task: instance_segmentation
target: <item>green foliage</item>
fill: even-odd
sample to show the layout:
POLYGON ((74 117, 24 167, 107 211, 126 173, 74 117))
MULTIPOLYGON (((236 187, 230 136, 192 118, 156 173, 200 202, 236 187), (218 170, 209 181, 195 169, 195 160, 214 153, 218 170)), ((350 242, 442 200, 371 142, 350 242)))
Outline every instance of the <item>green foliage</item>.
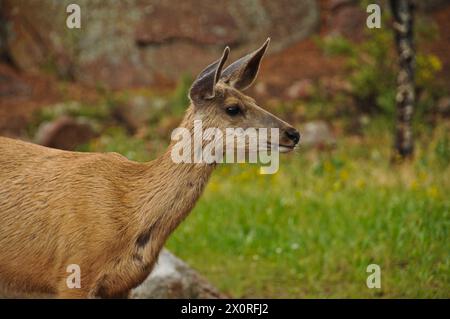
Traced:
MULTIPOLYGON (((351 87, 351 93, 359 110, 372 113, 376 112, 385 114, 392 118, 395 111, 396 79, 398 68, 398 61, 393 34, 393 29, 388 27, 389 15, 383 14, 383 27, 379 29, 367 29, 367 39, 360 43, 354 43, 341 36, 329 36, 317 41, 322 48, 324 53, 332 56, 337 55, 345 57, 348 69, 348 77, 351 87)), ((416 55, 416 84, 419 92, 424 90, 428 92, 428 97, 418 102, 419 115, 425 110, 430 109, 436 100, 442 93, 438 92, 439 86, 436 80, 436 75, 442 68, 442 63, 436 55, 419 52, 416 55)), ((431 39, 436 39, 437 29, 419 17, 416 24, 415 41, 422 44, 431 39)), ((389 9, 383 11, 389 13, 389 9)))
POLYGON ((313 171, 314 175, 319 176, 324 176, 325 173, 333 171, 334 172, 338 172, 345 166, 345 162, 341 159, 336 157, 325 156, 325 158, 322 158, 317 161, 313 166, 313 171))
POLYGON ((434 152, 436 157, 439 164, 443 166, 448 166, 450 163, 450 133, 448 129, 446 129, 445 132, 442 137, 439 138, 434 149, 434 152))
POLYGON ((99 138, 94 139, 88 143, 79 147, 77 151, 115 152, 121 154, 131 160, 142 162, 148 161, 150 158, 149 150, 148 152, 145 141, 141 139, 128 135, 125 129, 121 127, 116 126, 114 127, 110 127, 106 130, 103 133, 99 138))
POLYGON ((352 56, 356 53, 354 52, 355 48, 354 46, 347 38, 340 36, 331 36, 323 38, 315 37, 315 41, 322 49, 325 54, 329 56, 336 56, 341 55, 352 56))
POLYGON ((110 103, 99 103, 95 105, 86 104, 76 101, 68 101, 42 108, 34 115, 32 120, 27 127, 27 132, 29 136, 34 136, 39 126, 43 122, 49 122, 63 116, 67 116, 84 119, 90 122, 96 127, 102 126, 104 122, 110 119, 110 114, 113 107, 110 103))
POLYGON ((110 112, 109 105, 103 103, 95 105, 87 105, 79 102, 73 101, 69 101, 67 102, 58 104, 47 108, 43 108, 38 115, 38 121, 50 121, 64 115, 75 117, 82 117, 91 119, 104 120, 108 117, 110 112))
POLYGON ((417 86, 425 88, 430 88, 430 83, 433 84, 433 80, 435 79, 436 73, 442 70, 442 63, 436 55, 432 54, 424 54, 418 53, 416 56, 416 68, 417 66, 416 78, 417 86))
POLYGON ((183 114, 190 103, 188 96, 189 90, 193 80, 189 74, 182 75, 174 92, 171 99, 171 107, 174 113, 180 115, 178 114, 183 114))
POLYGON ((367 40, 359 44, 353 43, 340 36, 326 37, 320 44, 326 54, 341 55, 346 57, 346 61, 349 72, 348 80, 351 86, 351 93, 355 100, 358 108, 362 111, 369 112, 377 112, 381 111, 392 115, 395 106, 393 97, 395 96, 395 69, 391 52, 393 42, 392 33, 384 28, 370 30, 367 40))

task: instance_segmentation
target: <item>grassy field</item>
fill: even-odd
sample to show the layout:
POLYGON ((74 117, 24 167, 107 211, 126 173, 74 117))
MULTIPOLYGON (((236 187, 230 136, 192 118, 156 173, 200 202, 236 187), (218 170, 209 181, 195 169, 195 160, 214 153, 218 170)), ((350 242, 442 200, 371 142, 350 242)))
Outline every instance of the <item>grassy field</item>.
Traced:
POLYGON ((215 172, 205 193, 192 213, 168 241, 168 248, 192 265, 223 291, 234 297, 310 298, 355 297, 450 297, 449 237, 450 203, 448 196, 450 189, 450 173, 448 163, 448 126, 438 128, 422 135, 414 161, 400 165, 391 164, 389 160, 391 149, 390 132, 386 129, 366 130, 364 138, 351 137, 338 139, 335 150, 323 152, 307 149, 282 157, 279 173, 272 175, 258 175, 258 166, 246 164, 223 165, 215 172), (366 267, 373 262, 381 267, 381 289, 368 289, 366 285, 366 267))

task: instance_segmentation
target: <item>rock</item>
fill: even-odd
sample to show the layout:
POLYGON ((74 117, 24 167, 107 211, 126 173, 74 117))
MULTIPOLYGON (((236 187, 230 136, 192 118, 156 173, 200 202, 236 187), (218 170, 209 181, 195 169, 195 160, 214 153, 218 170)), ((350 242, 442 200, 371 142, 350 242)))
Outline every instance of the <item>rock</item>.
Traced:
POLYGON ((316 0, 282 0, 278 1, 260 0, 232 0, 221 3, 186 0, 181 2, 167 1, 147 1, 131 0, 105 5, 100 1, 78 0, 81 10, 81 30, 65 28, 67 15, 66 8, 71 0, 29 2, 10 0, 2 0, 2 11, 7 24, 6 50, 16 66, 25 71, 38 71, 42 68, 59 76, 93 86, 99 83, 114 89, 174 82, 181 76, 182 71, 195 75, 210 62, 216 60, 226 44, 232 47, 232 59, 257 48, 268 36, 272 37, 270 54, 283 49, 311 34, 319 24, 319 8, 316 0))
POLYGON ((150 104, 149 100, 145 97, 140 95, 135 95, 130 100, 123 104, 121 104, 115 108, 113 113, 114 117, 126 126, 128 130, 132 133, 136 132, 139 128, 147 124, 150 117, 150 111, 149 113, 150 104))
POLYGON ((89 140, 97 135, 89 123, 66 116, 63 116, 51 122, 44 122, 39 127, 35 137, 35 142, 41 145, 64 150, 73 150, 78 146, 89 141, 89 140))
POLYGON ((305 79, 298 81, 294 82, 291 86, 288 87, 285 94, 288 99, 294 100, 301 99, 305 99, 309 98, 313 95, 314 91, 314 86, 311 80, 307 79, 305 79))
POLYGON ((158 261, 149 277, 138 287, 132 291, 131 298, 141 299, 150 298, 169 299, 176 298, 192 299, 203 298, 224 298, 228 297, 221 293, 196 272, 185 263, 165 249, 160 254, 158 261))
POLYGON ((328 5, 328 6, 331 10, 335 10, 339 8, 340 7, 346 6, 348 5, 352 5, 356 4, 356 1, 354 0, 329 0, 328 5))
POLYGON ((147 128, 150 124, 150 120, 157 120, 166 113, 169 107, 169 101, 162 97, 155 97, 157 96, 150 97, 143 95, 136 95, 116 107, 113 112, 113 116, 119 121, 125 125, 129 132, 133 134, 143 128, 147 128))
POLYGON ((40 106, 39 104, 49 103, 49 89, 40 94, 34 85, 27 77, 20 73, 12 66, 4 63, 0 63, 0 136, 6 136, 14 138, 20 138, 25 139, 27 127, 34 113, 40 106), (39 95, 43 96, 45 101, 39 100, 35 98, 39 95))
POLYGON ((19 76, 14 71, 9 65, 0 64, 0 98, 5 99, 3 98, 16 97, 27 97, 31 96, 32 92, 31 86, 27 83, 19 76))
POLYGON ((329 126, 326 122, 322 121, 313 121, 307 123, 303 125, 303 129, 300 130, 301 136, 301 141, 300 143, 306 146, 327 146, 332 145, 336 143, 335 137, 333 135, 329 126))
POLYGON ((358 41, 364 39, 364 32, 366 28, 366 24, 367 14, 364 9, 358 1, 346 0, 338 0, 330 2, 329 6, 331 10, 329 17, 328 28, 331 34, 337 34, 358 41))

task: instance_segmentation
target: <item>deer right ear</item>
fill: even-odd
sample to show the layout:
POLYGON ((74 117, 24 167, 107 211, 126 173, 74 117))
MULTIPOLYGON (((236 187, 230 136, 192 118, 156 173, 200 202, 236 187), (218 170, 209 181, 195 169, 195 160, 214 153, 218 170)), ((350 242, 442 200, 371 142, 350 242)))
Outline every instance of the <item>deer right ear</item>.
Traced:
POLYGON ((228 46, 224 50, 221 58, 204 69, 198 76, 192 85, 190 89, 189 94, 190 99, 194 102, 200 102, 203 100, 212 99, 215 95, 215 84, 219 81, 224 63, 226 62, 230 50, 228 46))
POLYGON ((270 37, 265 42, 260 48, 253 52, 241 58, 230 65, 223 71, 222 76, 222 80, 226 83, 239 90, 244 90, 250 86, 256 78, 259 68, 262 59, 265 53, 270 42, 270 37))

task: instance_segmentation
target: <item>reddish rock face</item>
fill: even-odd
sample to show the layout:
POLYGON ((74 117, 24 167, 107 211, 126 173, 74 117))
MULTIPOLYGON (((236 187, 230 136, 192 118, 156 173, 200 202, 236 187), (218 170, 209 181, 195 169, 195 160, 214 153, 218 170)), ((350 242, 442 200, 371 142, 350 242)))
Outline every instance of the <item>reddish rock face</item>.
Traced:
POLYGON ((175 42, 183 40, 186 42, 202 45, 218 45, 226 43, 230 45, 237 43, 240 39, 238 27, 234 18, 228 11, 224 11, 216 2, 206 2, 202 3, 194 0, 181 1, 174 10, 173 2, 166 1, 154 6, 150 5, 144 12, 135 30, 135 39, 138 45, 144 46, 151 45, 162 45, 169 42, 175 42))
POLYGON ((329 2, 328 6, 331 11, 329 17, 329 23, 328 28, 330 29, 330 33, 337 34, 356 40, 363 40, 367 14, 359 2, 344 0, 334 0, 329 2))
POLYGON ((213 61, 227 44, 233 48, 233 59, 253 49, 269 36, 273 38, 271 52, 282 49, 311 34, 318 24, 318 7, 315 0, 246 1, 232 0, 221 3, 217 2, 188 0, 177 2, 164 0, 160 1, 149 1, 133 0, 109 4, 99 1, 77 0, 81 8, 81 29, 68 29, 65 22, 67 17, 66 6, 70 1, 43 0, 38 2, 4 0, 1 9, 7 24, 6 49, 17 66, 22 70, 35 71, 44 69, 61 77, 75 80, 85 84, 96 86, 100 83, 111 88, 122 88, 147 85, 156 85, 160 82, 175 82, 183 72, 195 74, 209 61, 213 61))

